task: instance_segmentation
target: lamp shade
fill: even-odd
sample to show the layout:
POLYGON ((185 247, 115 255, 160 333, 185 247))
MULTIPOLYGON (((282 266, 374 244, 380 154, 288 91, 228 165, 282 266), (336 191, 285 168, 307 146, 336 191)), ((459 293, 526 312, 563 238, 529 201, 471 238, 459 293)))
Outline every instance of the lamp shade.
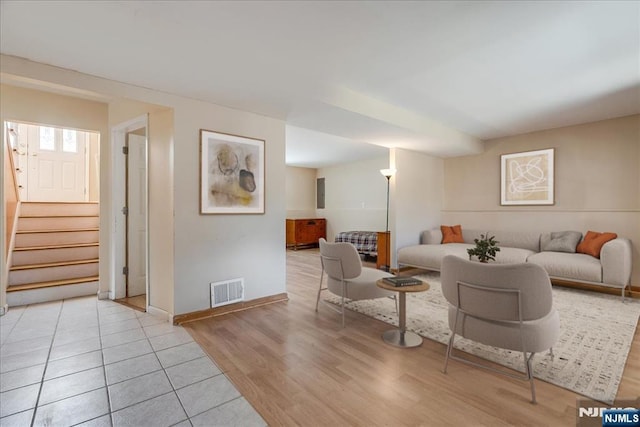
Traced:
POLYGON ((389 178, 395 174, 396 170, 394 169, 382 169, 381 168, 380 173, 387 178, 389 178))

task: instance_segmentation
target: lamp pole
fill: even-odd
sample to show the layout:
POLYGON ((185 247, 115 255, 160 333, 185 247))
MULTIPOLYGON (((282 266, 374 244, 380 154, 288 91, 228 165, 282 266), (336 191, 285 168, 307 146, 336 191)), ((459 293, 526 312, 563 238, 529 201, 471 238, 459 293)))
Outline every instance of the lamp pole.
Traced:
POLYGON ((385 231, 388 232, 389 230, 388 221, 389 223, 389 204, 390 182, 390 178, 395 174, 396 170, 394 169, 381 169, 380 172, 387 180, 387 189, 386 212, 386 227, 385 231))
MULTIPOLYGON (((389 223, 389 215, 390 179, 394 174, 396 172, 395 169, 383 169, 379 171, 387 180, 387 188, 386 211, 386 224, 384 236, 384 258, 385 262, 384 267, 385 271, 389 271, 390 265, 390 246, 389 223)), ((378 255, 380 258, 380 247, 379 249, 378 255)))
POLYGON ((389 224, 388 226, 389 218, 389 197, 390 181, 391 175, 385 175, 385 176, 387 180, 387 190, 386 209, 386 232, 390 231, 389 230, 389 224))

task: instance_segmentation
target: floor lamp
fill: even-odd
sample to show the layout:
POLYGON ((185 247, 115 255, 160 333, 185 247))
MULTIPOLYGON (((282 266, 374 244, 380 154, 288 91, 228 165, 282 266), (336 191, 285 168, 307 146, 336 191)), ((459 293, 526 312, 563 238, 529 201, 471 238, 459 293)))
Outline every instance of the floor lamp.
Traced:
POLYGON ((387 188, 386 211, 386 226, 385 230, 386 236, 386 246, 385 251, 387 259, 389 262, 385 263, 385 270, 389 272, 390 255, 390 248, 389 225, 389 202, 390 182, 390 178, 395 174, 396 170, 394 169, 381 169, 380 172, 387 180, 387 188))

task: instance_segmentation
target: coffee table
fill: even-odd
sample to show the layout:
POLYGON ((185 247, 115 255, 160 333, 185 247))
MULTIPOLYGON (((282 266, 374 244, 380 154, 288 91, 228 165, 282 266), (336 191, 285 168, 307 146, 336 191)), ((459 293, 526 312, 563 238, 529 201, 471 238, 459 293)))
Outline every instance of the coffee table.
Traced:
POLYGON ((409 292, 420 292, 428 290, 430 287, 428 283, 424 282, 418 285, 405 286, 397 287, 384 281, 383 279, 379 279, 375 284, 379 287, 391 291, 398 292, 399 298, 399 328, 384 332, 382 336, 385 342, 398 347, 405 348, 420 346, 422 343, 422 337, 411 331, 406 331, 406 294, 409 292))

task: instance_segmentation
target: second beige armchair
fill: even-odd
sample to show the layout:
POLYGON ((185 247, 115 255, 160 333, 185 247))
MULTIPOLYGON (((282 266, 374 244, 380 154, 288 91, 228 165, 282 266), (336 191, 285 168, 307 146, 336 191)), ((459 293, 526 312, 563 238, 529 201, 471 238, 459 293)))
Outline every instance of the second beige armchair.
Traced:
POLYGON ((449 326, 452 331, 447 350, 444 368, 446 374, 449 358, 472 365, 497 371, 453 355, 454 339, 456 335, 487 345, 522 352, 524 361, 524 376, 515 375, 504 371, 499 372, 517 378, 524 379, 530 382, 532 404, 536 402, 535 387, 533 380, 532 360, 535 353, 550 350, 559 337, 559 316, 552 303, 552 289, 548 274, 542 267, 531 263, 513 264, 485 264, 466 260, 452 255, 443 257, 441 275, 443 295, 450 304, 448 318, 449 326))
POLYGON ((356 300, 371 299, 385 297, 396 298, 395 293, 379 288, 376 284, 377 280, 387 277, 393 277, 390 273, 367 267, 363 267, 360 257, 355 247, 351 244, 346 242, 329 243, 322 237, 319 242, 322 270, 316 304, 316 312, 318 308, 321 291, 327 290, 336 295, 341 296, 341 310, 337 310, 342 314, 342 326, 345 326, 344 309, 345 299, 356 300), (327 285, 323 288, 323 279, 325 272, 327 276, 327 285))

